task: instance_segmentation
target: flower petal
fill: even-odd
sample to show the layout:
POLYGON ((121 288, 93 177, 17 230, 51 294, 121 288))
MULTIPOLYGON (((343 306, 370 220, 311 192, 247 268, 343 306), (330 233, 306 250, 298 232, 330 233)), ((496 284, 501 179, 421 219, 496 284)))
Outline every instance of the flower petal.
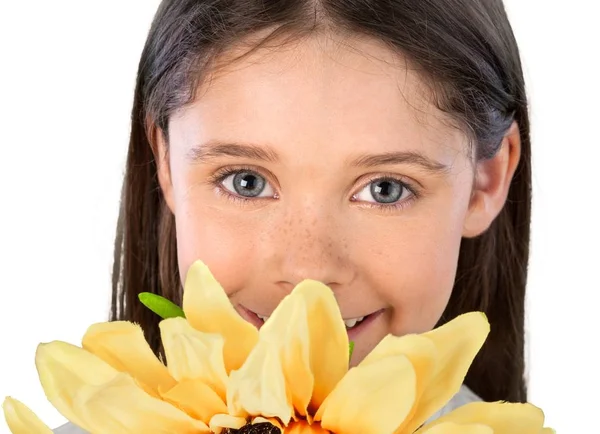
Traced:
POLYGON ((225 338, 224 351, 225 368, 228 373, 232 370, 237 369, 242 365, 247 356, 258 340, 258 332, 255 327, 241 318, 234 309, 221 285, 217 282, 205 264, 197 260, 190 268, 187 274, 183 299, 183 309, 190 324, 196 329, 203 332, 220 334, 225 338))
POLYGON ((4 415, 8 426, 12 434, 52 434, 52 430, 41 421, 29 408, 19 401, 9 397, 7 397, 3 404, 4 415))
POLYGON ((403 355, 409 358, 414 365, 423 366, 423 372, 431 371, 435 364, 436 348, 431 340, 421 335, 411 334, 409 335, 399 336, 387 335, 363 360, 360 365, 365 366, 369 364, 391 356, 403 355))
POLYGON ((193 419, 171 405, 149 395, 140 388, 132 377, 117 370, 88 351, 63 342, 57 341, 39 346, 36 355, 36 364, 42 386, 48 399, 61 414, 81 428, 89 432, 109 432, 113 434, 136 432, 152 433, 177 432, 187 433, 208 432, 206 425, 193 419))
POLYGON ((409 424, 412 417, 418 410, 418 406, 419 400, 428 385, 435 370, 437 352, 434 343, 426 337, 419 335, 413 334, 399 337, 391 335, 386 336, 362 361, 359 366, 366 366, 372 363, 375 363, 387 357, 402 355, 408 358, 413 366, 416 376, 416 400, 413 408, 403 424, 399 427, 400 431, 404 425, 409 424))
POLYGON ((83 348, 106 362, 118 371, 128 373, 146 387, 144 389, 158 397, 158 389, 169 389, 177 383, 171 376, 166 368, 154 354, 144 337, 141 327, 129 322, 119 321, 117 322, 108 322, 96 324, 89 327, 82 341, 83 348))
POLYGON ((228 414, 217 414, 211 419, 210 424, 210 428, 212 433, 220 434, 225 428, 234 429, 239 429, 246 425, 246 419, 241 417, 235 417, 228 414))
POLYGON ((199 380, 211 387, 224 401, 226 397, 227 374, 225 370, 223 354, 224 341, 222 336, 214 334, 203 333, 193 328, 185 318, 173 318, 161 321, 159 325, 164 349, 170 374, 178 381, 187 380, 199 380))
POLYGON ((214 415, 228 412, 223 398, 218 395, 212 388, 199 379, 194 380, 185 380, 180 382, 175 386, 169 390, 161 394, 162 398, 166 401, 181 409, 194 418, 200 420, 208 425, 214 415))
POLYGON ((297 416, 304 417, 308 415, 307 411, 313 394, 315 379, 311 369, 310 360, 310 352, 315 350, 311 348, 307 309, 305 301, 296 294, 285 298, 260 330, 259 335, 259 340, 272 346, 272 350, 278 354, 282 365, 287 393, 290 397, 293 411, 297 416))
POLYGON ((320 420, 322 427, 332 432, 348 434, 386 434, 393 433, 403 422, 410 413, 416 399, 416 374, 410 361, 404 356, 390 356, 366 365, 350 369, 334 390, 327 398, 316 415, 315 420, 320 420))
POLYGON ((288 398, 287 390, 280 356, 276 348, 263 341, 259 341, 241 368, 230 373, 229 382, 227 389, 227 399, 229 414, 238 417, 258 416, 265 417, 277 417, 286 425, 293 415, 293 410, 288 398))
POLYGON ((304 326, 296 328, 297 324, 285 316, 284 306, 281 310, 281 314, 273 318, 277 314, 278 307, 269 320, 270 325, 266 324, 261 329, 261 333, 266 333, 270 330, 284 327, 289 329, 285 339, 291 340, 287 344, 288 353, 285 358, 286 378, 290 378, 292 390, 300 390, 299 382, 311 380, 306 376, 295 378, 301 372, 305 372, 306 368, 298 366, 294 356, 303 348, 308 348, 308 356, 310 360, 310 370, 314 377, 313 391, 309 407, 313 415, 348 371, 349 359, 348 349, 349 345, 347 332, 338 305, 331 289, 321 283, 310 280, 306 280, 297 285, 293 292, 279 305, 302 306, 298 300, 304 300, 306 312, 305 320, 308 330, 308 337, 305 333, 304 326))
POLYGON ((541 434, 544 422, 544 414, 540 409, 530 404, 497 402, 493 403, 479 402, 475 402, 460 407, 425 426, 418 433, 426 433, 431 434, 432 428, 444 423, 451 422, 457 424, 483 424, 492 428, 494 434, 541 434))
POLYGON ((442 326, 420 336, 429 339, 436 347, 436 362, 431 373, 425 378, 427 382, 415 408, 415 412, 407 422, 401 428, 407 432, 413 432, 446 403, 458 392, 470 365, 486 339, 489 332, 489 324, 485 315, 479 312, 474 312, 461 315, 442 326))
MULTIPOLYGON (((311 348, 307 306, 304 299, 296 292, 284 299, 261 329, 259 333, 259 342, 263 345, 269 345, 271 351, 277 354, 282 366, 282 370, 285 381, 283 387, 291 401, 292 412, 301 417, 305 417, 312 398, 315 381, 310 362, 310 352, 315 350, 311 348)), ((249 354, 249 359, 257 358, 257 350, 249 354)), ((256 366, 261 362, 258 361, 245 362, 252 363, 256 366)), ((263 350, 262 354, 266 354, 263 350)))
POLYGON ((59 341, 55 341, 50 343, 38 345, 35 360, 37 369, 42 387, 49 401, 63 416, 76 425, 85 429, 84 421, 73 410, 74 398, 80 388, 84 385, 100 385, 112 381, 119 372, 91 353, 75 346, 59 341))
POLYGON ((172 433, 185 434, 210 433, 209 427, 204 423, 194 419, 179 409, 168 403, 153 397, 137 387, 132 378, 123 373, 118 373, 114 380, 104 385, 98 386, 81 386, 74 401, 74 411, 84 419, 88 431, 94 433, 128 434, 133 433, 156 434, 172 433))
POLYGON ((249 355, 244 365, 236 372, 232 372, 228 401, 232 414, 239 416, 249 414, 280 418, 285 425, 293 415, 310 418, 348 370, 348 338, 338 306, 331 290, 321 283, 307 280, 299 284, 278 306, 259 332, 259 342, 249 355), (276 377, 265 370, 266 363, 271 363, 277 370, 276 377))
POLYGON ((494 430, 488 426, 479 424, 470 424, 466 425, 449 422, 445 422, 438 425, 430 429, 416 431, 420 434, 490 434, 494 434, 494 430))

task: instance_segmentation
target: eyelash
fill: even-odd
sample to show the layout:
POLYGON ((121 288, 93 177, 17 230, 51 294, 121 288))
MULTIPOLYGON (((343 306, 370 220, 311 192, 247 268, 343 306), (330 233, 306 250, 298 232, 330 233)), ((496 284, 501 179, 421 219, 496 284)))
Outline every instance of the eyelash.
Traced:
MULTIPOLYGON (((361 183, 361 187, 356 190, 359 192, 372 182, 379 180, 392 180, 398 182, 402 187, 410 192, 411 196, 407 199, 395 203, 385 204, 366 202, 360 202, 360 206, 373 209, 392 212, 403 209, 411 205, 413 202, 421 197, 421 191, 403 177, 396 175, 377 175, 369 177, 365 182, 361 183)), ((236 204, 246 205, 261 200, 268 200, 273 198, 263 198, 259 197, 251 198, 247 198, 232 193, 225 189, 222 184, 225 179, 230 176, 242 172, 250 172, 255 173, 263 177, 268 181, 268 177, 264 175, 257 168, 248 166, 237 166, 224 168, 219 170, 209 177, 209 182, 216 190, 222 196, 236 204)), ((359 203, 354 198, 358 192, 352 195, 351 201, 359 203)))
POLYGON ((268 177, 261 173, 261 171, 254 167, 246 166, 238 166, 234 167, 228 167, 219 170, 209 177, 209 183, 215 188, 219 195, 236 204, 243 205, 248 205, 253 202, 272 199, 270 198, 263 198, 259 197, 251 198, 247 198, 232 193, 225 189, 222 184, 225 179, 231 175, 234 175, 241 172, 250 172, 258 174, 268 180, 268 177))
POLYGON ((368 177, 365 181, 361 183, 361 187, 356 191, 359 192, 371 183, 383 180, 389 180, 397 182, 412 195, 408 198, 394 203, 387 204, 368 202, 359 202, 353 199, 358 193, 353 194, 351 200, 361 205, 359 206, 373 209, 377 209, 386 212, 393 212, 404 209, 409 206, 415 201, 421 197, 421 191, 411 182, 404 177, 398 175, 384 174, 379 174, 368 177))

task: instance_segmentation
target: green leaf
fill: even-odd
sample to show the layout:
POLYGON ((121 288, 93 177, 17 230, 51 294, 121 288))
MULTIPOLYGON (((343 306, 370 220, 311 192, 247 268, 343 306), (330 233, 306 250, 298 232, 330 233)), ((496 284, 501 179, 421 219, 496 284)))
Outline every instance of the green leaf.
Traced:
POLYGON ((349 358, 353 357, 352 356, 353 351, 354 349, 354 345, 355 345, 353 341, 350 341, 349 344, 349 358))
POLYGON ((146 292, 138 294, 138 297, 141 302, 152 311, 164 319, 170 318, 181 317, 185 318, 184 311, 178 306, 169 300, 156 294, 146 292))

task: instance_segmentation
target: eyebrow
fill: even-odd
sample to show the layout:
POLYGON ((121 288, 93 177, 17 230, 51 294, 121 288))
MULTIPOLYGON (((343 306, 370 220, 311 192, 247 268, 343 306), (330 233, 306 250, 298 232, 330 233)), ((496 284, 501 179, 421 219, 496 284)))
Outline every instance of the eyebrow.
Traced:
POLYGON ((205 162, 222 157, 231 157, 244 158, 274 163, 279 160, 277 153, 268 146, 262 146, 246 143, 234 143, 218 141, 213 140, 199 145, 192 148, 187 152, 187 157, 190 161, 200 163, 205 162))
POLYGON ((426 171, 434 173, 445 173, 449 170, 448 166, 432 159, 416 151, 403 151, 401 152, 391 152, 379 154, 367 154, 360 156, 351 162, 351 166, 358 167, 371 168, 376 166, 405 164, 419 166, 426 171))
MULTIPOLYGON (((187 158, 191 161, 197 163, 204 163, 214 159, 225 157, 244 158, 266 162, 275 163, 279 161, 279 157, 275 151, 268 146, 261 146, 249 143, 231 142, 226 142, 213 140, 208 142, 198 145, 190 149, 187 154, 187 158)), ((396 165, 405 164, 418 166, 429 172, 436 173, 444 173, 450 170, 448 166, 432 159, 416 151, 404 151, 400 152, 392 152, 377 154, 365 154, 358 157, 351 161, 350 165, 354 167, 370 168, 387 165, 396 165)))

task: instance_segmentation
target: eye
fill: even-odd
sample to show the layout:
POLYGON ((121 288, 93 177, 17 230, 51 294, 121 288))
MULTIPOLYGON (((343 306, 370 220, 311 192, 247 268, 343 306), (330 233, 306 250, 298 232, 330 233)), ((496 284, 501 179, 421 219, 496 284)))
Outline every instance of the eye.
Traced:
POLYGON ((372 181, 368 184, 359 192, 353 196, 353 199, 359 201, 383 204, 392 204, 410 197, 414 194, 412 192, 404 183, 392 178, 381 178, 372 181))
POLYGON ((245 198, 266 197, 273 197, 275 193, 274 193, 273 189, 264 177, 255 172, 245 170, 243 171, 237 171, 226 176, 221 183, 224 188, 230 192, 245 198))

